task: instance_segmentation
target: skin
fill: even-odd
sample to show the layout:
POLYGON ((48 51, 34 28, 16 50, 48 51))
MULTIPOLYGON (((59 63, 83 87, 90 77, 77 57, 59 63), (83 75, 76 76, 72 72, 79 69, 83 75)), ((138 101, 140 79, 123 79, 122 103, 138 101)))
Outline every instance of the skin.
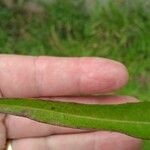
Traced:
MULTIPOLYGON (((123 103, 137 101, 136 99, 128 96, 88 96, 82 97, 79 95, 90 95, 99 93, 104 94, 112 92, 124 86, 128 80, 128 76, 127 69, 120 63, 108 59, 100 58, 69 58, 47 57, 42 56, 40 57, 10 55, 0 55, 0 89, 1 97, 33 97, 46 98, 47 100, 52 97, 55 99, 62 101, 73 101, 81 103, 123 103)), ((92 132, 55 126, 37 122, 29 119, 10 115, 0 114, 0 150, 5 148, 6 139, 12 139, 12 144, 13 150, 34 150, 32 149, 41 150, 62 150, 62 146, 66 150, 116 150, 141 150, 142 141, 119 133, 105 132, 107 131, 92 132)))

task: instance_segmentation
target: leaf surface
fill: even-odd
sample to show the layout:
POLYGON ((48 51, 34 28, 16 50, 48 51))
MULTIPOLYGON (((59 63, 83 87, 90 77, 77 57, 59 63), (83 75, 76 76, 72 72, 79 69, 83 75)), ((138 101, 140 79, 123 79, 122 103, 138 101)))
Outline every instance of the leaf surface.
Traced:
POLYGON ((124 133, 131 136, 143 139, 150 139, 150 102, 128 103, 124 104, 112 105, 88 104, 82 104, 63 102, 51 101, 47 101, 40 99, 6 98, 0 98, 0 112, 30 118, 30 119, 45 123, 50 124, 75 128, 88 129, 101 130, 114 131, 124 133))

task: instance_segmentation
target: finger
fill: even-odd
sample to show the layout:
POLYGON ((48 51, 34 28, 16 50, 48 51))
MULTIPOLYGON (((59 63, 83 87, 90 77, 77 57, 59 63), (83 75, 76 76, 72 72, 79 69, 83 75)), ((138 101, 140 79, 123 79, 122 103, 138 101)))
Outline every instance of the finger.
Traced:
POLYGON ((62 97, 55 97, 43 98, 41 99, 52 100, 58 101, 69 102, 81 103, 88 104, 117 104, 117 103, 119 104, 129 102, 135 102, 139 100, 134 97, 128 96, 123 96, 107 95, 101 95, 99 96, 76 96, 72 97, 74 96, 62 97))
POLYGON ((87 133, 66 135, 60 135, 48 137, 46 138, 30 139, 14 140, 12 143, 13 150, 39 150, 43 149, 44 150, 48 149, 53 150, 62 150, 62 148, 66 150, 141 150, 142 143, 141 140, 130 137, 119 133, 105 132, 95 132, 91 133, 87 133))
POLYGON ((85 94, 90 94, 108 92, 115 90, 125 85, 128 79, 128 74, 126 68, 120 63, 108 59, 100 58, 69 58, 47 57, 34 57, 28 56, 6 55, 0 55, 0 87, 3 97, 31 97, 54 96, 68 95, 85 94))
MULTIPOLYGON (((5 124, 7 129, 8 138, 9 138, 13 139, 18 138, 35 137, 46 136, 53 134, 60 134, 67 133, 82 132, 86 130, 84 130, 74 129, 62 127, 50 125, 42 123, 37 122, 29 119, 15 116, 10 115, 9 114, 5 120, 5 124)), ((118 96, 106 96, 104 97, 90 97, 90 100, 87 96, 87 98, 80 97, 78 100, 78 102, 91 103, 107 103, 105 104, 114 103, 121 103, 137 101, 136 99, 131 97, 125 96, 124 97, 118 96)), ((76 99, 74 101, 76 101, 77 97, 76 99)), ((73 97, 72 100, 73 101, 73 97)))

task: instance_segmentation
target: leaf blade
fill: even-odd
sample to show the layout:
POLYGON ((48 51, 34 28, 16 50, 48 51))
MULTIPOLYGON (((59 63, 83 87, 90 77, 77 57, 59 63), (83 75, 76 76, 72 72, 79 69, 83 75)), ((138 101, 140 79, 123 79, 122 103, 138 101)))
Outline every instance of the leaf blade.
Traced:
POLYGON ((114 105, 104 105, 82 104, 52 101, 48 101, 36 99, 30 99, 0 98, 0 113, 8 113, 14 115, 23 116, 37 121, 55 125, 70 127, 77 128, 89 129, 100 130, 106 130, 119 132, 127 134, 131 136, 140 138, 145 139, 150 139, 150 102, 130 103, 114 105))

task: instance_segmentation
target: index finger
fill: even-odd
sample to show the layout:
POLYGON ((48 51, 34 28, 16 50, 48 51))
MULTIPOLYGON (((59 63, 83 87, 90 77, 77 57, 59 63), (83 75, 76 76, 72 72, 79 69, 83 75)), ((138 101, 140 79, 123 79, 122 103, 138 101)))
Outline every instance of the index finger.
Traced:
POLYGON ((120 63, 112 60, 101 58, 92 58, 87 57, 77 58, 48 57, 44 56, 38 57, 28 56, 6 55, 0 55, 0 90, 4 98, 5 97, 31 97, 54 96, 76 95, 85 94, 92 94, 99 93, 110 92, 119 88, 125 85, 128 79, 128 74, 126 68, 120 63))

